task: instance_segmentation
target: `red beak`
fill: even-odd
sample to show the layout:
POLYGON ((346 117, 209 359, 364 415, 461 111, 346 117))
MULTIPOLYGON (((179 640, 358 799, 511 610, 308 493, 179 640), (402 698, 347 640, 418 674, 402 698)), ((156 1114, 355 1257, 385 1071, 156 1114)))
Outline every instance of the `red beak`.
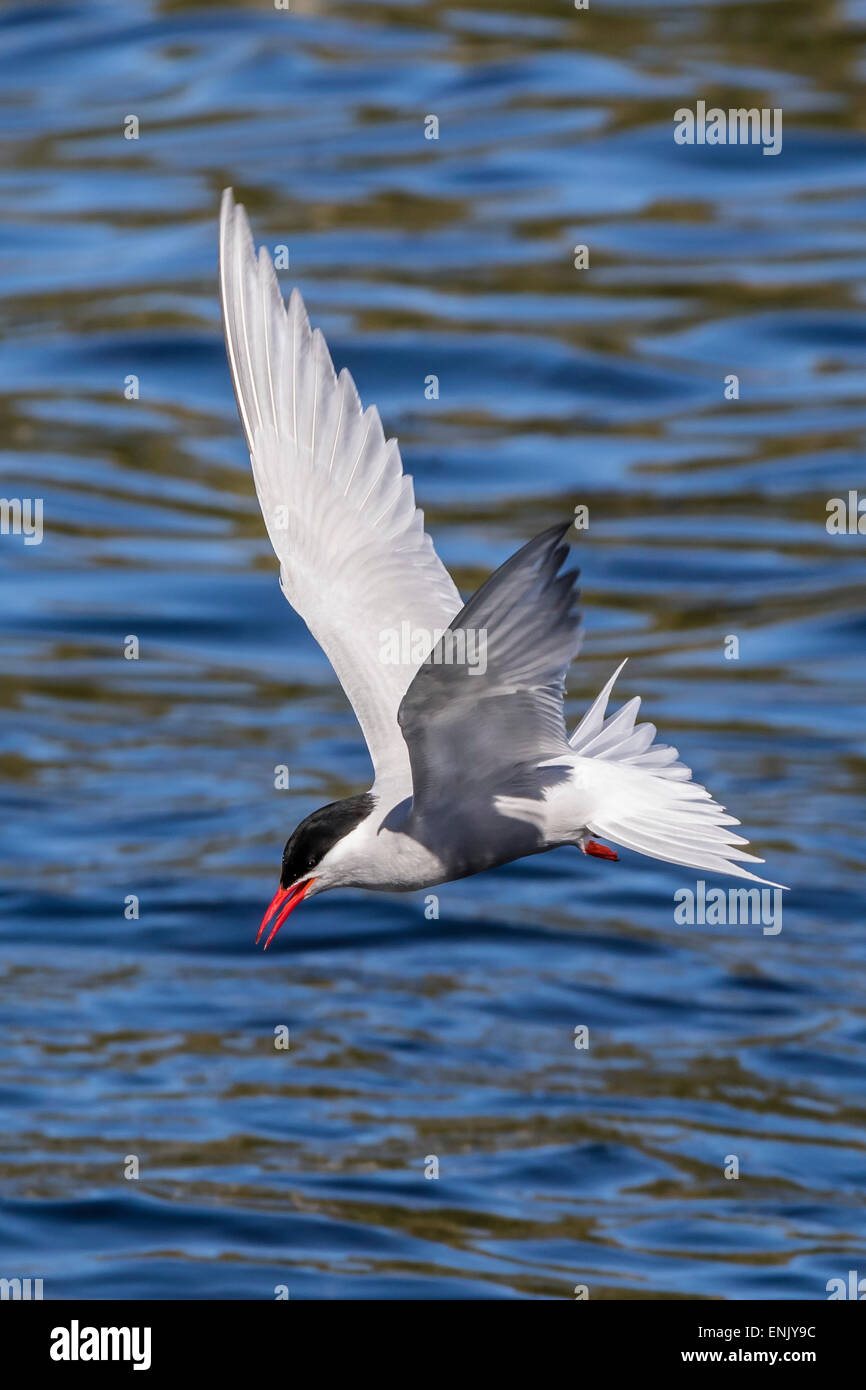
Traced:
POLYGON ((288 889, 278 889, 264 915, 256 937, 256 944, 258 944, 266 925, 277 910, 278 915, 264 945, 265 951, 283 923, 293 910, 304 898, 316 880, 312 877, 288 889))

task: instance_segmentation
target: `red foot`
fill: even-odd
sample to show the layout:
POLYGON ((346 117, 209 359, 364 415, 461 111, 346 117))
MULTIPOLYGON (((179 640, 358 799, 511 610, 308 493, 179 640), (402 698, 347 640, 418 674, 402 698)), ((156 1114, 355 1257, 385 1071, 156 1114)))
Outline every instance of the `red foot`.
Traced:
POLYGON ((600 843, 593 840, 588 840, 583 848, 585 854, 607 860, 618 861, 618 854, 612 849, 600 843))

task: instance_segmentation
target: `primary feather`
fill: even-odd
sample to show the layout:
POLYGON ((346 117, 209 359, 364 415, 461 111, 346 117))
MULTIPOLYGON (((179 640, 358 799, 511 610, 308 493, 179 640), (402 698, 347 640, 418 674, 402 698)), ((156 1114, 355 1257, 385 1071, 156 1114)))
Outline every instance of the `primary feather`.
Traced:
POLYGON ((228 358, 264 521, 279 563, 282 590, 327 655, 357 715, 373 761, 377 792, 387 787, 412 794, 407 748, 397 723, 397 708, 420 662, 403 650, 398 661, 383 660, 383 634, 400 631, 405 622, 414 633, 446 629, 462 599, 424 530, 422 512, 416 507, 411 477, 404 474, 396 440, 386 440, 376 407, 363 410, 350 374, 344 369, 337 377, 322 332, 311 330, 300 293, 294 288, 286 308, 271 261, 263 247, 257 258, 245 213, 228 189, 223 196, 220 232, 220 284, 228 358))

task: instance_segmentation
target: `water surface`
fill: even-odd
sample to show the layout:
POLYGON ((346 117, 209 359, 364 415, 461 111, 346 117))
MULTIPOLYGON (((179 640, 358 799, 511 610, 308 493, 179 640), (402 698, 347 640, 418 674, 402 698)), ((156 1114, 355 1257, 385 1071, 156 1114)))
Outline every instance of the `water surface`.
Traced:
POLYGON ((595 1298, 824 1298, 826 1280, 866 1269, 866 944, 862 913, 864 539, 827 534, 826 500, 862 486, 866 170, 862 84, 866 9, 861 3, 605 3, 577 13, 564 0, 372 3, 301 0, 292 7, 83 2, 6 7, 0 17, 0 373, 4 496, 44 498, 44 543, 0 537, 4 628, 0 675, 3 915, 0 979, 0 1275, 43 1277, 46 1297, 268 1299, 284 1284, 293 1298, 570 1298, 579 1283, 595 1298), (314 321, 400 444, 440 553, 465 593, 533 533, 586 505, 591 519, 580 546, 588 634, 568 687, 571 724, 623 655, 632 657, 619 682, 744 825, 775 879, 791 885, 780 935, 753 925, 677 926, 673 895, 696 876, 625 852, 615 865, 561 851, 439 889, 438 920, 425 916, 425 897, 333 893, 298 911, 265 958, 251 944, 288 832, 316 805, 367 787, 369 766, 356 724, 322 654, 281 597, 255 499, 222 348, 215 278, 218 195, 230 183, 248 206, 259 240, 286 248, 314 321), (672 111, 698 101, 784 108, 784 152, 673 145, 672 111), (575 245, 590 246, 590 269, 574 270, 575 245), (439 141, 424 140, 426 116, 439 116, 439 141))

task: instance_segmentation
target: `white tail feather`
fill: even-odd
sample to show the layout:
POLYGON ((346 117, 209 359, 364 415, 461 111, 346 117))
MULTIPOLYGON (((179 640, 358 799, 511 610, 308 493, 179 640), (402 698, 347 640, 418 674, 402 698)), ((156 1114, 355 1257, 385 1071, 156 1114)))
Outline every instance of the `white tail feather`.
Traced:
POLYGON ((654 743, 656 731, 652 723, 636 724, 641 699, 635 697, 610 716, 605 718, 609 696, 624 661, 605 685, 568 741, 574 753, 575 778, 588 807, 585 826, 590 832, 650 857, 688 867, 725 873, 783 888, 750 872, 741 864, 764 862, 741 848, 749 841, 726 828, 740 823, 715 801, 704 787, 691 780, 691 770, 679 761, 676 748, 654 743))

